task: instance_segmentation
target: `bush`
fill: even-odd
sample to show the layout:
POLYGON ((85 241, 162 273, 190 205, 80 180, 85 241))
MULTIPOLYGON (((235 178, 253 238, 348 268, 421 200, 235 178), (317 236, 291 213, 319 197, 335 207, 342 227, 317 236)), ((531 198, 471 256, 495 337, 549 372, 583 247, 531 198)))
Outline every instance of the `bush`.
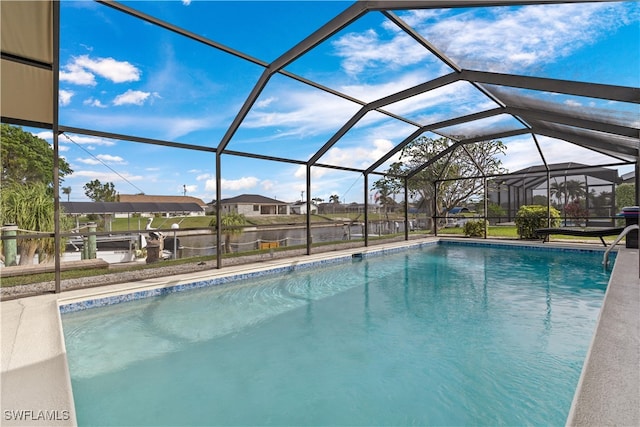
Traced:
MULTIPOLYGON (((522 239, 535 239, 540 237, 536 235, 535 230, 539 228, 547 228, 547 207, 539 205, 524 205, 519 208, 515 220, 518 235, 522 239)), ((560 214, 558 210, 552 207, 550 209, 551 227, 557 227, 560 223, 560 214)))
POLYGON ((464 224, 463 231, 464 235, 468 237, 484 237, 489 223, 485 220, 469 220, 464 224))

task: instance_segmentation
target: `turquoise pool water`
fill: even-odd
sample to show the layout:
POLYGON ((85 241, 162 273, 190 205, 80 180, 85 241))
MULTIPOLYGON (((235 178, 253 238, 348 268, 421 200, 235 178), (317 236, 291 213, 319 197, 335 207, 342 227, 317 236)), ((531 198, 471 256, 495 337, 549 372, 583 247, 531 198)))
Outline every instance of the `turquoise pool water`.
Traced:
POLYGON ((322 267, 64 314, 62 318, 79 425, 564 425, 608 281, 608 273, 601 268, 601 253, 568 252, 442 244, 425 248, 322 267))

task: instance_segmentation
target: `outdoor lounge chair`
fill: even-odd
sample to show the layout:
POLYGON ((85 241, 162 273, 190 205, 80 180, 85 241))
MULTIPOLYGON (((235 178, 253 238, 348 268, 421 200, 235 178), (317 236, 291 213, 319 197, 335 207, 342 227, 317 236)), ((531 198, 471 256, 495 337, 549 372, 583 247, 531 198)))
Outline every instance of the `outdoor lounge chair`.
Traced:
POLYGON ((624 229, 624 227, 612 227, 610 228, 594 228, 590 229, 572 228, 544 228, 536 229, 535 233, 543 238, 543 242, 548 241, 550 235, 554 234, 561 235, 565 235, 583 237, 599 237, 605 248, 607 245, 603 238, 605 236, 618 236, 624 229))

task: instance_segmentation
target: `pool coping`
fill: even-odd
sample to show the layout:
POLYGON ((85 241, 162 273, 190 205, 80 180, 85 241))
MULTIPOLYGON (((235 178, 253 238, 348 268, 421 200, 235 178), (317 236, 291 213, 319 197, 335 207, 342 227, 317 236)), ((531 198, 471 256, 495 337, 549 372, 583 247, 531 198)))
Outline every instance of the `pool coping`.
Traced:
MULTIPOLYGON (((505 246, 524 246, 544 249, 604 251, 591 245, 505 241, 476 239, 426 238, 409 242, 405 241, 277 260, 168 277, 141 280, 137 283, 127 283, 12 300, 1 302, 2 336, 2 356, 1 360, 2 392, 2 425, 35 425, 76 426, 76 420, 60 315, 61 307, 77 304, 76 309, 82 309, 83 302, 102 299, 109 303, 117 302, 122 294, 144 297, 172 286, 177 291, 187 289, 186 284, 219 279, 221 285, 229 277, 248 277, 268 271, 288 270, 343 260, 356 256, 366 257, 435 243, 442 241, 463 244, 469 243, 505 246), (21 421, 16 420, 17 415, 25 419, 21 421)), ((621 247, 617 250, 617 258, 566 425, 640 425, 640 380, 637 369, 640 365, 639 336, 640 280, 638 270, 638 251, 621 247)))

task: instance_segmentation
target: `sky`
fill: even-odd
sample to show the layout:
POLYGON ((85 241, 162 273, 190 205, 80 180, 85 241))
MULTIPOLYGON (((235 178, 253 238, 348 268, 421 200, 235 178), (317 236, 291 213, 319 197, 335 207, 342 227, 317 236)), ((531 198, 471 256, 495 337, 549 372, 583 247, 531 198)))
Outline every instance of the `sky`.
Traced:
MULTIPOLYGON (((61 2, 60 125, 216 148, 265 68, 261 65, 275 60, 352 3, 335 1, 183 1, 122 2, 129 6, 249 56, 256 64, 146 23, 100 4, 84 1, 61 2)), ((468 69, 640 87, 640 2, 615 2, 515 7, 397 11, 397 15, 463 68, 468 69)), ((289 65, 285 70, 367 102, 452 72, 382 14, 372 11, 289 65)), ((189 195, 209 202, 215 198, 215 157, 213 153, 70 134, 60 136, 60 153, 74 170, 61 185, 71 188, 70 201, 88 201, 82 186, 90 181, 112 182, 120 194, 189 195)), ((358 109, 360 105, 278 74, 271 78, 226 149, 304 161, 313 156, 358 109)), ((254 193, 291 203, 305 196, 305 167, 294 164, 225 155, 221 156, 222 198, 254 193)), ((318 161, 324 164, 365 169, 415 130, 414 126, 371 111, 318 161)), ((497 107, 468 83, 459 82, 385 107, 387 111, 427 124, 497 107)), ((324 168, 312 168, 312 196, 327 200, 334 193, 345 203, 364 201, 363 174, 324 168)), ((555 94, 532 94, 540 99, 553 100, 568 108, 600 108, 626 125, 640 126, 638 106, 555 94)), ((540 136, 540 145, 549 164, 575 160, 585 164, 610 164, 618 161, 562 141, 540 136)), ((502 139, 508 148, 502 164, 510 171, 542 163, 529 135, 502 139)), ((498 116, 450 131, 469 134, 490 127, 501 130, 517 126, 511 117, 498 116)), ((28 129, 51 143, 51 131, 28 129)), ((621 173, 633 170, 622 166, 621 173)))

